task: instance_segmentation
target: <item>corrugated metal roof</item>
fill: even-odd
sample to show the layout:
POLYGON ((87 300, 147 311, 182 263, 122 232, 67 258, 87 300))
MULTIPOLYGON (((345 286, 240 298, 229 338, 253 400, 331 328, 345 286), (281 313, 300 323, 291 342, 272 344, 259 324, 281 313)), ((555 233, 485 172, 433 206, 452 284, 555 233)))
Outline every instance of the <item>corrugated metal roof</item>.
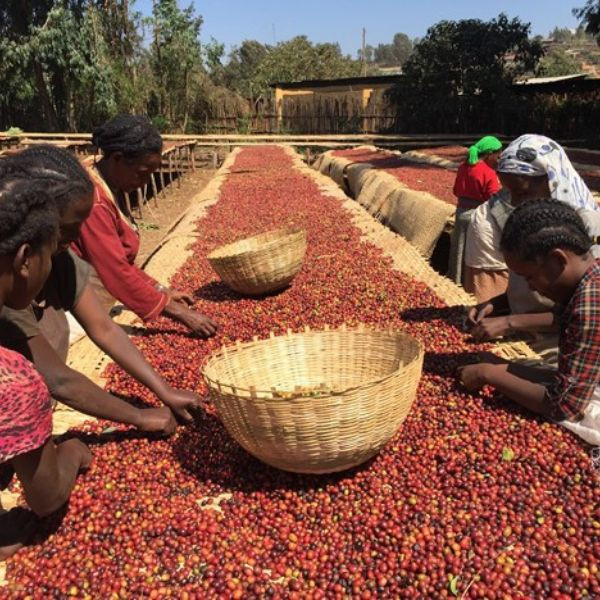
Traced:
POLYGON ((531 78, 521 81, 515 82, 515 85, 532 85, 550 83, 573 80, 582 79, 586 78, 588 74, 582 73, 578 74, 568 75, 563 76, 545 77, 531 78))

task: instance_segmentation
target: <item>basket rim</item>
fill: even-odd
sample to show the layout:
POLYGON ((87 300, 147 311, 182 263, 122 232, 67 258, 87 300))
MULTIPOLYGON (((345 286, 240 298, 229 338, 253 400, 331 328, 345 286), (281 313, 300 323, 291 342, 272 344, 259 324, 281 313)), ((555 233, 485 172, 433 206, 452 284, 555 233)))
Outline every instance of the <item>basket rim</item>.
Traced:
POLYGON ((211 251, 207 256, 207 260, 221 260, 229 258, 246 256, 264 250, 269 249, 271 245, 296 236, 300 238, 306 238, 306 229, 298 226, 289 226, 269 230, 245 237, 240 238, 234 241, 216 248, 211 251), (273 239, 267 241, 259 248, 251 249, 243 251, 232 251, 239 243, 253 241, 257 238, 277 234, 273 239))
POLYGON ((257 397, 267 400, 283 400, 287 401, 300 399, 327 398, 347 395, 384 382, 398 375, 399 367, 384 376, 366 380, 357 385, 337 390, 326 390, 321 394, 312 396, 301 390, 295 391, 281 391, 285 396, 274 395, 273 390, 265 390, 253 387, 243 387, 217 381, 206 375, 206 369, 212 362, 227 356, 228 352, 235 353, 262 342, 268 341, 279 338, 286 338, 309 334, 317 334, 340 331, 345 332, 382 333, 410 339, 416 345, 416 355, 407 365, 418 362, 424 355, 424 347, 422 343, 409 333, 401 329, 393 328, 378 328, 361 323, 355 327, 348 327, 344 325, 334 328, 313 329, 306 327, 301 331, 294 332, 289 329, 286 334, 274 335, 272 331, 268 338, 260 339, 256 338, 246 342, 237 342, 228 346, 223 346, 207 358, 200 368, 201 374, 210 389, 222 392, 222 388, 228 388, 233 396, 246 397, 250 399, 257 397))

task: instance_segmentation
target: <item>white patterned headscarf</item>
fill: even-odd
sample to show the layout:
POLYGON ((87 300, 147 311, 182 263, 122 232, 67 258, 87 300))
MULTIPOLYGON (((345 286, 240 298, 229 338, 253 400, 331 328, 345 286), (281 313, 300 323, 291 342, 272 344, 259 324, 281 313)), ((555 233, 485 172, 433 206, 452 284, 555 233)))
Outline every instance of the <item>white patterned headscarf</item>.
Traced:
POLYGON ((561 146, 551 139, 545 136, 534 134, 525 134, 513 141, 501 154, 496 170, 500 173, 512 174, 526 176, 536 176, 547 175, 550 192, 552 198, 566 203, 575 208, 583 208, 587 210, 600 210, 598 205, 587 186, 574 168, 570 160, 561 146))

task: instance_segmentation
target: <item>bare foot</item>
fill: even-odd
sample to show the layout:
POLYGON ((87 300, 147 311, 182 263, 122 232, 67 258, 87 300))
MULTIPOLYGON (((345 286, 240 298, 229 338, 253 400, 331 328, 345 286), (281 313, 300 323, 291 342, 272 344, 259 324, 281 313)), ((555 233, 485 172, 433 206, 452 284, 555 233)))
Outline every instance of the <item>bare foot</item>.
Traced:
POLYGON ((37 523, 37 518, 33 512, 21 507, 16 507, 9 511, 0 513, 0 561, 4 561, 11 556, 28 543, 35 531, 37 523))

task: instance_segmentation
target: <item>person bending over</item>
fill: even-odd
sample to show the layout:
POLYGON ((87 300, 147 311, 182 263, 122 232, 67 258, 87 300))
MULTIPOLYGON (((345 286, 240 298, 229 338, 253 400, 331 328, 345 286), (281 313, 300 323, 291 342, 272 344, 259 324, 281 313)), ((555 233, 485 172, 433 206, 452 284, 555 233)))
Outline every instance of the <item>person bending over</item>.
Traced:
MULTIPOLYGON (((19 507, 5 512, 0 505, 0 560, 5 560, 26 543, 35 530, 35 517, 45 517, 60 509, 67 501, 74 486, 78 472, 88 467, 91 460, 90 450, 76 438, 56 444, 52 440, 52 407, 50 394, 41 376, 22 355, 0 346, 0 490, 7 487, 15 472, 21 483, 26 501, 31 511, 19 507)), ((0 183, 0 310, 5 304, 17 310, 26 308, 40 290, 50 271, 52 254, 56 247, 58 235, 58 215, 54 204, 42 185, 28 180, 6 179, 0 183)))
POLYGON ((139 250, 139 237, 133 216, 128 212, 123 196, 148 183, 161 164, 162 139, 159 133, 145 117, 123 115, 114 118, 94 130, 92 141, 102 152, 102 158, 88 169, 94 184, 94 200, 91 212, 82 227, 79 235, 72 243, 72 249, 81 258, 91 264, 94 270, 93 282, 107 312, 116 299, 146 322, 150 321, 163 314, 182 323, 191 330, 205 337, 214 335, 217 327, 215 321, 189 308, 193 301, 189 294, 161 286, 134 263, 139 250))
POLYGON ((471 391, 488 385, 533 412, 558 422, 590 444, 600 445, 600 260, 595 258, 590 251, 592 243, 582 219, 572 207, 553 199, 541 199, 528 202, 516 208, 506 222, 500 244, 504 257, 509 268, 523 277, 531 288, 554 300, 556 320, 559 327, 559 353, 557 370, 530 367, 508 362, 488 362, 462 367, 459 380, 471 391))
POLYGON ((65 150, 50 146, 41 146, 18 154, 0 161, 0 179, 17 176, 43 184, 59 210, 60 232, 58 250, 52 260, 52 272, 32 305, 25 310, 18 311, 4 308, 0 316, 0 340, 6 345, 30 358, 44 378, 54 398, 81 412, 96 417, 133 425, 144 431, 172 433, 176 427, 172 411, 186 422, 193 419, 189 411, 199 405, 199 397, 192 392, 173 389, 154 370, 131 341, 122 328, 117 325, 102 308, 89 281, 89 266, 67 249, 72 240, 78 238, 80 227, 92 208, 93 187, 84 169, 74 156, 65 150), (64 311, 70 311, 84 328, 91 340, 127 372, 153 392, 164 403, 165 407, 140 409, 104 391, 85 376, 70 368, 65 364, 68 347, 68 327, 64 311))

